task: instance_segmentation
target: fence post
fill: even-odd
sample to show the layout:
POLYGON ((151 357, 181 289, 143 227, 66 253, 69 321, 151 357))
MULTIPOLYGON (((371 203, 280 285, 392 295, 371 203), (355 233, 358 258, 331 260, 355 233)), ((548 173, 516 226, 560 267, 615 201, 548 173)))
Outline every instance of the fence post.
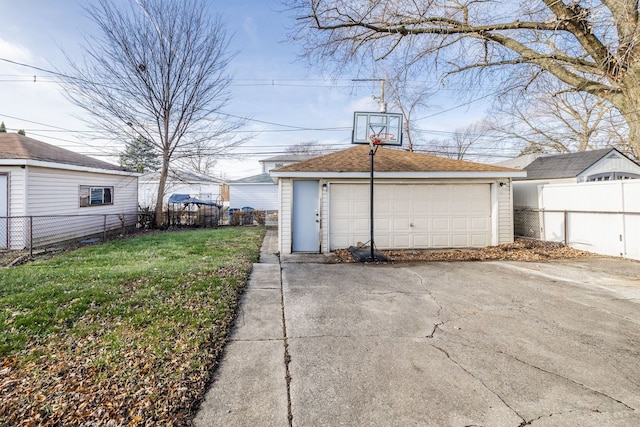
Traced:
POLYGON ((105 213, 103 221, 103 242, 105 242, 107 237, 107 216, 105 213))
POLYGON ((564 214, 564 246, 568 246, 568 212, 566 209, 563 214, 564 214))
POLYGON ((29 255, 32 259, 33 255, 33 216, 29 216, 29 255))

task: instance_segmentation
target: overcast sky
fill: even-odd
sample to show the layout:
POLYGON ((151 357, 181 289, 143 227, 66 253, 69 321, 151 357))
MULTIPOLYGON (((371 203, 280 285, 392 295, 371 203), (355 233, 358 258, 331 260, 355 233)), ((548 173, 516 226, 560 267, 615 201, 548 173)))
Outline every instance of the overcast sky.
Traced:
MULTIPOLYGON (((324 78, 298 58, 300 48, 286 39, 287 27, 292 24, 291 16, 287 14, 277 0, 208 1, 224 17, 228 34, 232 36, 232 50, 237 52, 229 70, 234 77, 232 88, 233 99, 224 112, 251 119, 243 130, 255 136, 244 146, 237 148, 232 159, 219 162, 216 173, 230 180, 260 173, 259 160, 286 152, 287 147, 298 142, 315 141, 324 146, 334 148, 347 148, 351 141, 351 130, 354 111, 378 111, 373 95, 379 95, 379 83, 353 82, 349 75, 337 81, 324 78)), ((83 113, 63 97, 54 77, 43 71, 15 64, 24 64, 46 70, 66 68, 66 60, 60 50, 76 55, 84 34, 96 33, 93 23, 86 18, 78 0, 0 0, 3 24, 0 34, 0 118, 11 133, 23 128, 30 137, 68 149, 114 162, 113 150, 92 142, 81 132, 87 128, 79 117, 83 113)), ((441 136, 482 118, 485 109, 482 105, 460 100, 463 95, 450 88, 434 96, 418 125, 435 136, 441 136)))

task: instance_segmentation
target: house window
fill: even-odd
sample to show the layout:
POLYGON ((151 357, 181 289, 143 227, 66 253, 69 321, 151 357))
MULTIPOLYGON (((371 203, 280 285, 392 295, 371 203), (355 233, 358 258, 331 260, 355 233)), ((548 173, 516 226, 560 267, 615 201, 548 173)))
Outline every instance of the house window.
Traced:
POLYGON ((102 187, 80 186, 80 207, 96 206, 103 205, 109 205, 113 204, 113 187, 102 187))
POLYGON ((636 179, 640 178, 640 175, 632 173, 626 172, 607 172, 605 173, 595 174, 587 177, 587 182, 602 181, 617 180, 636 179))

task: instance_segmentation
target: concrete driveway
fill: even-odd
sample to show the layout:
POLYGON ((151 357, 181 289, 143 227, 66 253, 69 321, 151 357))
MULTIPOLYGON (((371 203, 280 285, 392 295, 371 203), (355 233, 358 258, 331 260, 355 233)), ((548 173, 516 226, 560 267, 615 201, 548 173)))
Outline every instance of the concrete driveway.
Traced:
POLYGON ((640 426, 640 263, 618 259, 594 258, 544 263, 494 262, 441 262, 399 265, 322 264, 315 259, 291 257, 278 264, 273 257, 265 256, 266 263, 256 264, 232 337, 211 387, 194 421, 197 426, 432 426, 578 426, 640 426))

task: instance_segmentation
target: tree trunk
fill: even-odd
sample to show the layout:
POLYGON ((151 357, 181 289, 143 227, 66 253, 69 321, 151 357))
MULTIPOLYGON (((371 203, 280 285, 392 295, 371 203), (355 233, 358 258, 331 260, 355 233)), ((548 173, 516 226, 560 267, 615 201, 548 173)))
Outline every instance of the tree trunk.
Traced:
POLYGON ((161 170, 159 181, 158 190, 156 201, 155 214, 155 227, 159 228, 163 226, 163 208, 164 204, 163 202, 164 198, 169 165, 166 156, 163 156, 163 160, 161 170))

